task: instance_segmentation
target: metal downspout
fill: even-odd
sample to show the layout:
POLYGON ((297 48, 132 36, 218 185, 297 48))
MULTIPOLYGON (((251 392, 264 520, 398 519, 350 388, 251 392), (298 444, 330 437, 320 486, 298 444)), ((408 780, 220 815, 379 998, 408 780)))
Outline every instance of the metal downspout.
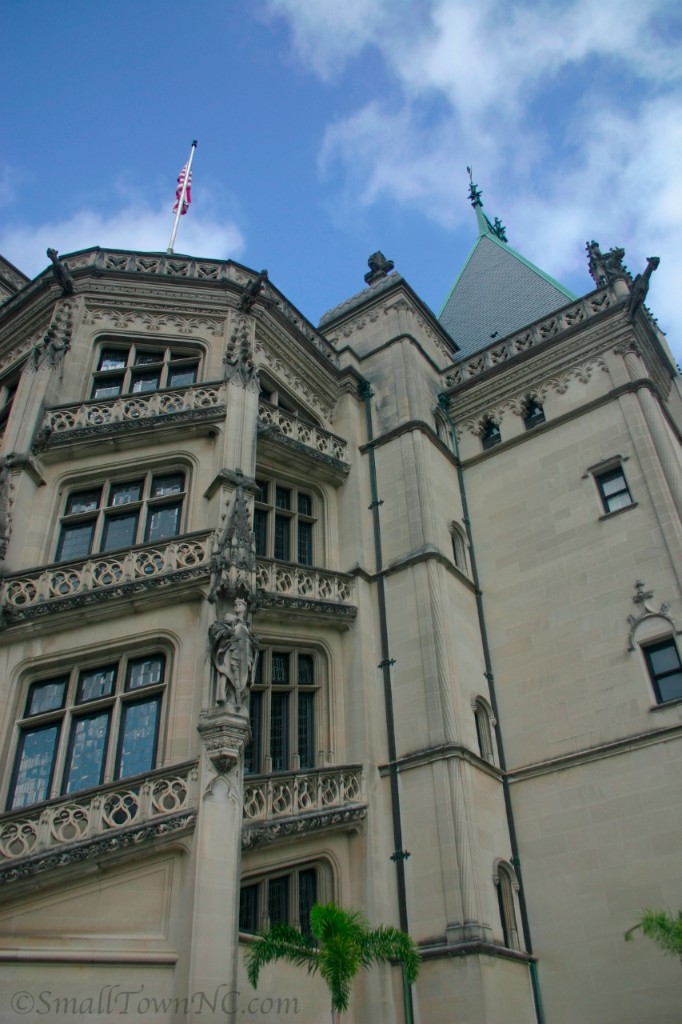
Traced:
MULTIPOLYGON (((448 422, 452 446, 457 462, 457 472, 464 522, 468 540, 472 579, 474 584, 476 603, 485 667, 485 674, 488 684, 491 705, 495 718, 495 730, 500 766, 503 773, 502 782, 505 808, 512 855, 512 863, 515 869, 519 886, 519 905, 526 951, 532 955, 533 949, 519 854, 500 720, 489 644, 474 547, 463 473, 454 424, 449 414, 446 396, 442 393, 439 397, 439 406, 448 422)), ((529 967, 537 1024, 545 1024, 545 1020, 536 962, 531 960, 529 967)))
MULTIPOLYGON (((409 928, 407 909, 405 873, 405 861, 409 855, 403 848, 400 799, 396 758, 395 724, 390 670, 394 660, 390 658, 382 551, 379 509, 382 502, 378 496, 371 402, 373 396, 370 381, 363 381, 360 386, 360 396, 364 401, 367 432, 371 495, 370 509, 372 513, 380 632, 381 661, 378 667, 382 670, 388 748, 390 789, 394 846, 394 851, 391 856, 396 868, 399 920, 401 930, 408 934, 409 928)), ((413 1018, 412 986, 408 985, 402 967, 406 1024, 412 1024, 413 1018)))

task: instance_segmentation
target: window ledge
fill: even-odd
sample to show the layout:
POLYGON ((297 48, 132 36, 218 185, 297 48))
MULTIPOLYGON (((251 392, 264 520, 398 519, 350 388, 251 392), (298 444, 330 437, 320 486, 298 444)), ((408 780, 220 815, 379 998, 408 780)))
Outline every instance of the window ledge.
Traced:
POLYGON ((609 520, 623 513, 638 507, 639 502, 633 502, 629 504, 611 512, 605 513, 599 516, 599 521, 609 520))
POLYGON ((682 696, 676 698, 658 703, 650 707, 650 712, 655 713, 673 707, 682 705, 682 696))

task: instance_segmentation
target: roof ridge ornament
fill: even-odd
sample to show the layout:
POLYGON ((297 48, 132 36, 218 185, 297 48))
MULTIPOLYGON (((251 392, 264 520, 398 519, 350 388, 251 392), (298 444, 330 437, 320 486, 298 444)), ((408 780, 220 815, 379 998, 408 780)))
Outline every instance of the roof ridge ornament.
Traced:
POLYGON ((483 210, 482 191, 473 181, 473 174, 471 166, 467 166, 467 170, 470 182, 469 189, 469 198, 472 206, 476 213, 479 230, 479 235, 486 235, 496 238, 504 243, 508 242, 506 234, 506 229, 499 217, 495 217, 492 223, 483 210))

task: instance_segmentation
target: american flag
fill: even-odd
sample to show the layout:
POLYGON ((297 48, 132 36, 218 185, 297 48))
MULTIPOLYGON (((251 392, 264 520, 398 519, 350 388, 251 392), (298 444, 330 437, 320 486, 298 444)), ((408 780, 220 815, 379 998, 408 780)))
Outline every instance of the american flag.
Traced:
POLYGON ((177 213, 180 202, 185 178, 187 177, 187 184, 180 212, 184 216, 188 211, 191 201, 192 171, 187 175, 187 164, 185 164, 178 177, 178 187, 176 191, 176 200, 173 209, 173 213, 177 213))

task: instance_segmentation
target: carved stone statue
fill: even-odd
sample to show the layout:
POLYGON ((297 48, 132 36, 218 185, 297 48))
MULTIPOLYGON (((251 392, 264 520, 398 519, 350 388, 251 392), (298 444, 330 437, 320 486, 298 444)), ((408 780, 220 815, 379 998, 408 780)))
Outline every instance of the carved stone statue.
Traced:
POLYGON ((59 369, 66 353, 70 347, 73 324, 71 303, 65 302, 59 304, 55 310, 50 324, 41 342, 32 348, 31 365, 35 371, 45 361, 52 369, 59 369))
POLYGON ((386 259, 384 255, 380 250, 371 255, 368 259, 369 272, 364 275, 364 279, 367 284, 371 284, 383 277, 387 276, 388 273, 394 269, 394 262, 386 259))
POLYGON ((241 312, 250 312, 253 306, 257 300, 265 283, 268 279, 268 271, 264 268, 257 276, 245 286, 239 301, 238 308, 241 312))
POLYGON ((211 647, 211 660, 216 672, 216 705, 232 704, 237 708, 243 705, 248 692, 254 680, 259 648, 258 639, 251 631, 246 619, 248 608, 244 600, 237 598, 234 602, 234 613, 227 613, 224 618, 213 623, 209 630, 209 640, 211 647))
POLYGON ((628 306, 628 314, 630 321, 644 301, 649 289, 651 275, 658 267, 660 263, 660 257, 647 258, 647 266, 645 270, 642 274, 637 274, 631 286, 630 298, 628 306))
POLYGON ((52 248, 47 248, 46 254, 53 264, 52 268, 55 277, 59 285, 64 296, 69 296, 74 294, 75 288, 74 281, 67 264, 59 260, 58 255, 58 251, 52 248))
POLYGON ((617 277, 624 277, 630 281, 631 276, 622 261, 626 251, 622 248, 613 248, 602 254, 598 243, 594 240, 585 244, 588 255, 588 265, 590 274, 598 288, 610 283, 617 277))

